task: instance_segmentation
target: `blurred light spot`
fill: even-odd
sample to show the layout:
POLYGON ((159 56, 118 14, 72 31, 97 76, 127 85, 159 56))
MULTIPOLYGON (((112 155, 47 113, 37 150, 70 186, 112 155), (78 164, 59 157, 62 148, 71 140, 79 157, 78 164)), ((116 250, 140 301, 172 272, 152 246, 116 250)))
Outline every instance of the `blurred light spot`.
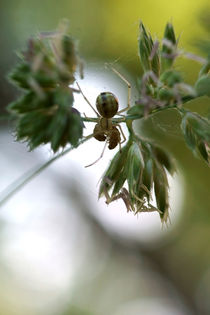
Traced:
POLYGON ((127 314, 138 315, 140 314, 149 315, 190 315, 184 307, 183 308, 179 307, 172 303, 172 301, 165 299, 149 299, 143 298, 140 300, 135 300, 120 306, 120 308, 112 315, 129 315, 127 314))

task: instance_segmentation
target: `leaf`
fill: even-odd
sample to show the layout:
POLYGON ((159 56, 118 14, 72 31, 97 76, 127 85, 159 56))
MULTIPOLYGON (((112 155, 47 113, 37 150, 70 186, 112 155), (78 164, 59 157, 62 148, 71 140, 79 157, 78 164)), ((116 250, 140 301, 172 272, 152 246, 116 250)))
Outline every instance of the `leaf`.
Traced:
POLYGON ((115 182, 114 187, 112 193, 112 197, 118 194, 123 186, 127 178, 127 171, 125 167, 124 167, 118 177, 118 178, 115 182))
POLYGON ((197 114, 189 112, 187 112, 187 113, 185 116, 188 123, 191 127, 196 135, 202 139, 203 139, 209 143, 210 143, 210 121, 207 119, 197 114))
POLYGON ((14 111, 18 113, 19 114, 21 114, 40 109, 48 107, 50 105, 51 105, 52 100, 51 93, 49 92, 45 94, 45 98, 44 99, 39 97, 35 92, 31 91, 29 92, 28 92, 19 98, 15 101, 11 103, 7 106, 7 110, 10 111, 14 111))
POLYGON ((166 222, 168 218, 169 201, 168 200, 168 183, 167 176, 163 167, 156 162, 154 165, 154 187, 156 199, 157 207, 161 212, 160 215, 162 222, 166 222))
POLYGON ((153 181, 153 160, 152 158, 148 158, 145 162, 145 166, 143 170, 142 176, 139 180, 138 184, 138 188, 137 197, 138 195, 141 200, 146 195, 148 202, 150 201, 151 196, 151 192, 153 181))
POLYGON ((68 108, 72 106, 74 101, 72 90, 68 87, 57 87, 54 92, 54 96, 53 105, 58 105, 59 107, 63 107, 68 108))
POLYGON ((195 85, 195 89, 196 91, 198 96, 201 96, 206 95, 210 97, 210 75, 208 74, 206 75, 204 75, 199 78, 195 85))
POLYGON ((128 154, 128 158, 126 164, 128 166, 127 183, 128 181, 129 191, 132 197, 132 194, 136 189, 140 174, 144 167, 144 160, 140 147, 135 141, 130 148, 128 154))
MULTIPOLYGON (((164 34, 164 38, 168 40, 174 45, 176 45, 176 39, 174 29, 172 24, 171 23, 167 23, 165 29, 164 34)), ((169 46, 167 46, 163 44, 163 52, 167 47, 169 46)))
POLYGON ((195 153, 201 152, 200 153, 201 155, 208 164, 209 160, 209 154, 207 148, 207 147, 210 143, 210 124, 209 120, 194 113, 188 112, 187 111, 184 115, 183 120, 182 118, 181 128, 184 134, 186 142, 189 148, 195 153))
POLYGON ((206 147, 205 143, 203 141, 199 141, 198 145, 198 149, 201 155, 208 164, 209 162, 209 155, 207 150, 206 147))
POLYGON ((135 105, 130 108, 127 112, 127 117, 125 118, 129 119, 129 116, 138 116, 139 118, 144 116, 144 105, 138 104, 139 105, 135 105))
POLYGON ((159 43, 156 39, 154 43, 153 42, 151 37, 150 35, 151 40, 152 48, 149 59, 151 62, 151 69, 155 74, 158 78, 160 74, 160 60, 159 53, 160 55, 159 50, 159 43))
POLYGON ((157 146, 153 146, 153 151, 155 155, 155 156, 160 164, 164 166, 171 175, 173 175, 175 171, 175 166, 173 161, 170 155, 163 149, 157 146))
POLYGON ((143 66, 144 71, 148 71, 151 70, 151 63, 149 59, 151 53, 152 47, 151 39, 150 39, 142 22, 140 24, 139 47, 139 54, 141 62, 142 68, 143 66))
POLYGON ((196 147, 196 139, 195 135, 192 130, 191 126, 189 124, 186 119, 186 117, 185 116, 182 120, 181 125, 181 129, 184 135, 185 139, 186 142, 189 148, 194 152, 196 147))
POLYGON ((160 99, 160 100, 168 102, 172 100, 174 98, 174 94, 173 90, 165 87, 163 88, 161 87, 158 91, 158 95, 160 99))
POLYGON ((174 85, 183 81, 183 79, 181 75, 178 71, 172 70, 168 70, 164 72, 163 72, 160 77, 160 79, 165 85, 169 87, 173 87, 174 85))
POLYGON ((32 74, 32 76, 39 85, 43 88, 51 88, 51 89, 56 87, 58 78, 57 78, 56 74, 52 72, 50 73, 48 73, 42 70, 40 70, 32 74))
POLYGON ((17 128, 16 127, 17 140, 27 141, 31 150, 32 150, 41 144, 46 143, 50 141, 49 137, 46 133, 46 126, 48 126, 51 121, 51 116, 47 115, 43 115, 43 113, 39 111, 32 111, 22 116, 18 121, 17 128), (32 121, 34 122, 32 125, 32 121))
MULTIPOLYGON (((68 120, 68 131, 66 131, 66 135, 64 134, 63 136, 65 141, 65 137, 67 137, 67 142, 72 143, 70 144, 74 147, 77 147, 78 145, 79 140, 82 138, 83 130, 83 123, 81 119, 80 114, 77 110, 77 112, 74 111, 74 108, 71 108, 71 112, 69 113, 68 120), (68 134, 68 138, 67 136, 68 134)), ((64 148, 65 144, 65 143, 63 145, 61 141, 61 143, 64 148)))
POLYGON ((68 117, 68 111, 63 108, 59 108, 52 117, 51 122, 48 126, 47 130, 47 134, 50 139, 51 147, 55 154, 59 148, 61 144, 63 135, 67 127, 68 117))
POLYGON ((25 62, 21 62, 23 63, 20 63, 10 72, 8 76, 9 80, 19 87, 25 89, 26 89, 30 88, 29 81, 30 76, 31 78, 31 69, 29 64, 25 62))
POLYGON ((66 34, 64 34, 61 40, 62 42, 62 49, 61 53, 63 62, 67 65, 70 72, 74 73, 76 69, 77 62, 78 60, 77 53, 74 40, 68 35, 66 34))
POLYGON ((210 71, 210 60, 207 59, 206 63, 202 66, 200 71, 199 74, 199 78, 203 76, 204 75, 208 74, 210 71))
POLYGON ((177 43, 173 26, 171 23, 167 23, 165 28, 163 42, 161 54, 161 68, 162 72, 170 68, 173 64, 176 57, 176 49, 177 43))
POLYGON ((105 172, 102 178, 101 183, 99 189, 99 198, 104 194, 104 190, 109 191, 113 185, 116 180, 118 180, 118 179, 123 168, 127 159, 127 154, 130 147, 131 143, 129 140, 128 143, 123 147, 122 147, 121 151, 118 151, 115 155, 113 159, 112 159, 108 168, 105 172), (107 180, 108 178, 108 182, 107 180))

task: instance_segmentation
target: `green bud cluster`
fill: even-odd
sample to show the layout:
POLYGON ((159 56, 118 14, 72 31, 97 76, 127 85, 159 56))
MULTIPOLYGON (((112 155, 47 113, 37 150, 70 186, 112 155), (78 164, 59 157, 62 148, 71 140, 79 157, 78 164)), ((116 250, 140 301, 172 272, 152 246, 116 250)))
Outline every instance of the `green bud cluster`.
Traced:
POLYGON ((53 33, 41 33, 35 38, 29 39, 27 49, 20 56, 19 64, 16 67, 9 75, 10 80, 23 91, 19 99, 8 105, 8 110, 16 115, 17 120, 16 129, 17 140, 26 141, 31 150, 42 144, 50 143, 52 149, 55 153, 59 148, 65 147, 69 143, 74 146, 77 146, 79 140, 82 136, 83 128, 83 124, 79 112, 72 107, 74 101, 73 92, 75 91, 68 86, 75 81, 75 72, 80 63, 76 47, 75 42, 68 34, 66 28, 53 33))
POLYGON ((196 114, 197 113, 187 112, 183 111, 183 116, 181 124, 181 128, 185 138, 186 143, 191 150, 192 150, 194 154, 198 155, 200 154, 203 159, 209 164, 210 162, 210 125, 209 120, 196 114))
POLYGON ((177 38, 176 40, 174 29, 171 23, 167 23, 165 28, 164 35, 162 43, 162 48, 158 40, 153 41, 151 34, 147 32, 142 22, 140 24, 139 47, 139 53, 141 64, 143 68, 144 72, 151 71, 158 77, 163 72, 171 68, 177 55, 177 38))
POLYGON ((177 44, 178 42, 175 35, 174 29, 171 23, 167 23, 165 29, 162 44, 157 40, 153 41, 152 37, 146 30, 143 24, 140 22, 139 50, 139 54, 141 63, 144 73, 140 81, 140 97, 136 104, 144 107, 144 114, 147 115, 157 108, 178 104, 179 105, 192 98, 196 95, 196 93, 193 87, 185 83, 182 74, 173 68, 174 62, 179 55, 177 48, 177 44))
POLYGON ((132 211, 136 214, 140 212, 151 211, 158 211, 162 222, 167 222, 168 218, 169 203, 168 200, 168 184, 166 171, 173 175, 175 168, 172 160, 168 153, 161 148, 153 144, 141 140, 135 137, 134 139, 130 139, 126 145, 113 158, 101 181, 99 192, 99 197, 104 196, 106 197, 106 202, 109 203, 120 198, 124 201, 128 211, 132 211), (151 205, 153 187, 155 192, 156 206, 151 205))
POLYGON ((177 56, 177 41, 174 30, 173 26, 171 23, 167 23, 165 28, 164 35, 162 43, 161 60, 161 67, 162 72, 172 67, 173 64, 175 59, 177 56))
POLYGON ((185 83, 182 74, 174 68, 174 61, 180 54, 177 48, 178 41, 171 23, 167 23, 165 29, 161 48, 161 44, 153 41, 151 36, 146 30, 142 23, 140 23, 139 52, 140 59, 144 73, 140 81, 140 97, 136 104, 128 113, 130 115, 133 113, 140 113, 145 116, 160 108, 171 106, 179 108, 183 116, 181 127, 187 144, 192 151, 196 154, 200 154, 208 164, 209 162, 209 151, 210 143, 209 139, 210 129, 210 125, 209 120, 201 117, 193 113, 182 110, 181 105, 187 101, 196 97, 205 95, 210 97, 210 48, 209 41, 199 41, 201 48, 207 55, 206 60, 198 57, 196 58, 203 62, 198 78, 194 86, 185 83))

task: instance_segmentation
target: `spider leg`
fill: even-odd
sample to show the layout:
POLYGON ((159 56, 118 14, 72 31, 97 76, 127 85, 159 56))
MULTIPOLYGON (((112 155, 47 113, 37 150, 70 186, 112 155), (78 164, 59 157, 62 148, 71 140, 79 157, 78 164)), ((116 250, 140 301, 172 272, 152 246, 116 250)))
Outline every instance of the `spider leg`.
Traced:
MULTIPOLYGON (((101 131, 97 131, 99 132, 92 132, 94 133, 87 135, 89 136, 84 136, 85 139, 89 138, 90 140, 93 136, 94 137, 97 135, 101 134, 101 131)), ((104 140, 100 140, 96 139, 96 140, 101 141, 106 141, 104 140)))
POLYGON ((119 143, 118 141, 119 147, 119 151, 121 154, 122 151, 121 140, 119 143))
POLYGON ((87 98, 84 94, 79 84, 78 83, 77 81, 76 83, 80 92, 85 100, 89 105, 95 113, 97 116, 97 117, 101 117, 100 116, 96 110, 94 108, 87 98))
POLYGON ((124 134, 122 129, 120 125, 121 124, 117 124, 115 125, 119 128, 122 135, 123 139, 124 140, 120 141, 120 144, 124 143, 126 140, 125 134, 124 134))
POLYGON ((87 136, 84 136, 85 139, 90 138, 90 140, 93 136, 94 138, 94 133, 91 134, 87 136))
POLYGON ((84 167, 86 167, 86 168, 91 166, 98 162, 103 156, 105 151, 106 146, 108 141, 108 138, 105 143, 104 147, 101 154, 97 160, 90 164, 84 167))
POLYGON ((121 110, 116 113, 119 114, 126 111, 130 108, 131 100, 131 84, 129 82, 120 72, 110 65, 108 65, 114 73, 124 81, 128 87, 128 95, 127 106, 121 110))

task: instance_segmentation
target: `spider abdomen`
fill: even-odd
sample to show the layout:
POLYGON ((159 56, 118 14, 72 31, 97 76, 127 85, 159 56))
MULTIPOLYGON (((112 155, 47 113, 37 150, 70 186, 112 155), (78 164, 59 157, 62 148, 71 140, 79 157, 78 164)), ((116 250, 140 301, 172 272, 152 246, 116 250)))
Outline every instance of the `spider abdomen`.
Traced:
POLYGON ((106 118, 110 118, 114 116, 118 111, 118 107, 119 107, 117 98, 116 98, 114 94, 110 92, 103 92, 99 94, 96 100, 96 106, 98 111, 102 117, 106 118))
POLYGON ((111 131, 110 130, 109 140, 109 144, 108 148, 111 150, 113 149, 120 143, 121 139, 119 130, 114 126, 113 127, 111 131))
POLYGON ((99 123, 97 124, 96 124, 93 131, 93 135, 96 140, 101 141, 105 141, 106 139, 106 134, 105 136, 104 131, 101 127, 99 123))

